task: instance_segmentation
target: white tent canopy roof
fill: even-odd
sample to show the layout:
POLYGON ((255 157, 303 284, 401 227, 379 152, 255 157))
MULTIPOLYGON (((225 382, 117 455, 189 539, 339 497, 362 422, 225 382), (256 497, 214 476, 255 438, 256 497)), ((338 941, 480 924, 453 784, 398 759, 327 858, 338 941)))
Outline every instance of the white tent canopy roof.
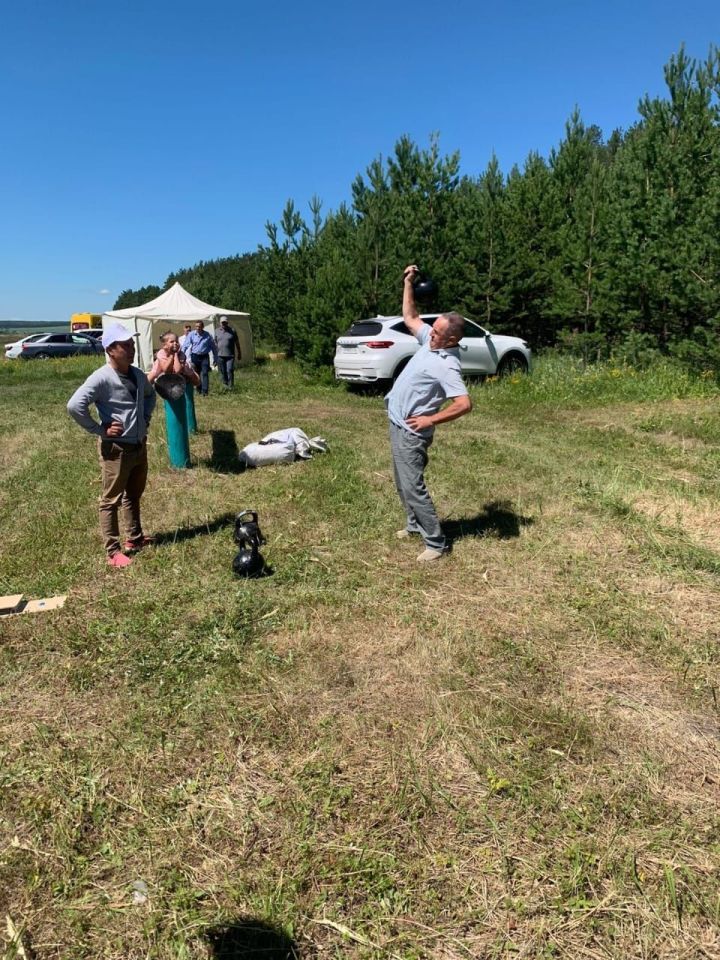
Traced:
POLYGON ((255 355, 249 314, 219 307, 203 302, 188 292, 177 281, 172 287, 153 300, 139 306, 104 312, 103 317, 103 328, 112 323, 120 323, 128 330, 130 336, 136 337, 136 363, 143 370, 151 369, 155 352, 158 348, 160 334, 168 329, 173 330, 179 335, 182 331, 182 325, 202 321, 207 332, 214 336, 220 316, 227 316, 234 321, 233 327, 238 336, 243 364, 254 363, 255 355))
POLYGON ((231 310, 205 303, 185 290, 178 281, 173 286, 154 299, 140 306, 105 312, 104 316, 119 320, 124 319, 139 318, 151 320, 165 320, 177 322, 206 321, 222 316, 249 317, 247 313, 231 310))

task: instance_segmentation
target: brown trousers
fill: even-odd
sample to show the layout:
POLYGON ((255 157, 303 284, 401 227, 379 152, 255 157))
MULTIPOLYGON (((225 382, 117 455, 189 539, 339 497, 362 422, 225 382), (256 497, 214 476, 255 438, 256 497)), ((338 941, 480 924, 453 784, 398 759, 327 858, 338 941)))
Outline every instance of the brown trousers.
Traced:
POLYGON ((99 501, 100 527, 103 540, 108 556, 121 550, 119 535, 119 510, 121 506, 128 540, 139 540, 143 535, 140 513, 140 500, 146 485, 148 469, 146 444, 127 446, 116 443, 108 439, 102 438, 97 441, 101 468, 102 492, 99 501))

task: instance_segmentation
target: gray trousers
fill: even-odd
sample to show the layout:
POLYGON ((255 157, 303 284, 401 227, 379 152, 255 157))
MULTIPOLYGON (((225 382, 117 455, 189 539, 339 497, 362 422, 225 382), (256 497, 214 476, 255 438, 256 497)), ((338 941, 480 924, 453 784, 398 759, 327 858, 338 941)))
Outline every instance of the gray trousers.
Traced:
POLYGON ((224 386, 232 388, 234 385, 234 372, 235 360, 234 356, 226 357, 218 355, 217 358, 217 363, 224 386))
POLYGON ((427 547, 437 550, 445 549, 446 543, 435 508, 424 481, 424 471, 428 462, 428 450, 432 442, 432 438, 427 439, 417 436, 409 431, 390 422, 389 426, 391 447, 396 487, 401 501, 407 515, 407 530, 421 535, 427 547))

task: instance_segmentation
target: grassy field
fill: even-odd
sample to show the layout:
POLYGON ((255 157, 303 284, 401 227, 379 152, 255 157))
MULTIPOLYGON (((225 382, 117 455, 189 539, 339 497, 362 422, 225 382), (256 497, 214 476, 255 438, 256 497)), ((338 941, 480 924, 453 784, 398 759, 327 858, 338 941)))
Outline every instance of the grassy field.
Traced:
POLYGON ((392 483, 382 400, 309 381, 289 362, 242 371, 234 395, 221 395, 216 380, 199 413, 192 471, 169 470, 161 410, 150 437, 151 476, 144 504, 145 526, 160 539, 125 572, 106 568, 96 528, 97 468, 93 442, 66 416, 64 404, 93 361, 75 360, 0 364, 0 593, 70 594, 63 611, 0 621, 0 910, 7 957, 133 960, 143 958, 349 958, 353 960, 497 958, 718 958, 720 954, 718 635, 720 631, 719 396, 714 380, 661 365, 644 372, 546 359, 531 377, 473 387, 473 414, 439 429, 431 454, 430 485, 455 544, 451 556, 428 571, 415 562, 419 546, 393 537, 402 520, 392 483), (307 463, 238 474, 234 450, 274 429, 294 425, 327 438, 330 452, 307 463), (232 580, 232 518, 243 507, 259 510, 273 576, 252 583, 232 580))

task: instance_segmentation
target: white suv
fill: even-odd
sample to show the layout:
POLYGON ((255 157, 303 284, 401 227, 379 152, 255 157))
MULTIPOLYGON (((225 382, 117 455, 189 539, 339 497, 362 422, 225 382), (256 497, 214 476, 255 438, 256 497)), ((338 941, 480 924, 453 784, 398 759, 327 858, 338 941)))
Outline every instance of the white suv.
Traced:
MULTIPOLYGON (((348 332, 337 339, 334 366, 336 378, 361 384, 371 384, 380 381, 390 382, 396 378, 420 345, 410 333, 401 316, 379 317, 355 322, 348 332)), ((505 375, 511 372, 528 372, 531 360, 531 351, 527 343, 519 338, 492 334, 466 318, 464 332, 459 344, 462 374, 482 376, 505 375)), ((420 316, 425 323, 431 326, 441 313, 420 316)))

